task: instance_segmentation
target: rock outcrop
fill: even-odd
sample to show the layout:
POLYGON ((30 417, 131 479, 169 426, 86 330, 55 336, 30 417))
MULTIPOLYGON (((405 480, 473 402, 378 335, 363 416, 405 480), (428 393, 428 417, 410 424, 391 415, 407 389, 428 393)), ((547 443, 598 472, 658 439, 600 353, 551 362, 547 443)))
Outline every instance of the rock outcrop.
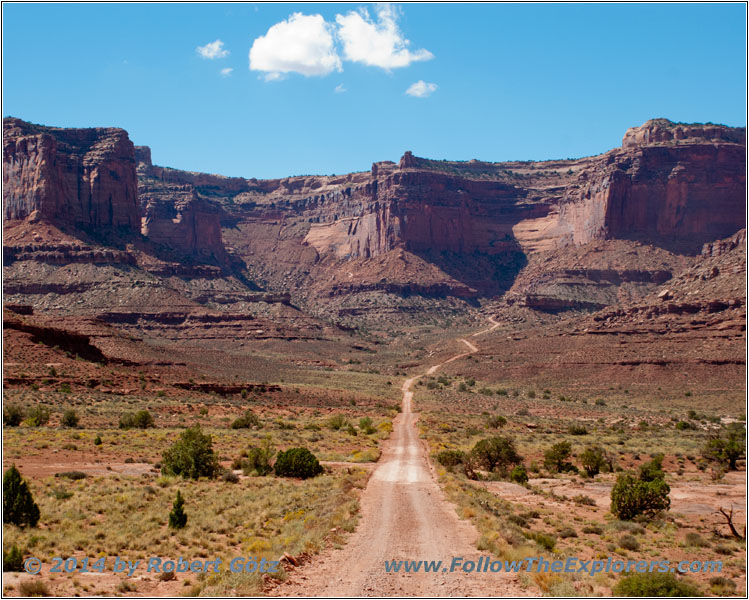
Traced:
POLYGON ((119 233, 130 234, 139 232, 140 220, 138 208, 134 147, 125 130, 113 128, 69 129, 38 126, 13 118, 3 120, 3 206, 5 220, 20 220, 33 215, 70 228, 80 228, 92 233, 106 234, 119 233))

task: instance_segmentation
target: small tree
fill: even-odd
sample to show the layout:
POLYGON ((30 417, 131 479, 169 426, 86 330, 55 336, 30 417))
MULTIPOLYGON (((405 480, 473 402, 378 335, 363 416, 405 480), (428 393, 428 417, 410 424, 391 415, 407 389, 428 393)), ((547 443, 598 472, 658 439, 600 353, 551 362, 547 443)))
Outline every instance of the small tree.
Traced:
POLYGON ((154 427, 154 420, 152 416, 149 411, 145 410, 141 410, 136 412, 134 416, 133 423, 134 427, 144 429, 154 427))
POLYGON ((162 467, 162 475, 175 475, 195 479, 202 477, 214 478, 219 470, 218 459, 212 448, 212 439, 210 435, 202 433, 200 426, 196 425, 185 430, 177 441, 163 454, 162 467))
POLYGON ((49 420, 50 416, 50 411, 45 407, 37 405, 29 411, 27 421, 29 425, 35 427, 39 427, 46 424, 49 420))
POLYGON ((23 554, 19 548, 14 543, 7 552, 3 550, 3 572, 19 572, 23 571, 23 554))
POLYGON ((307 448, 292 448, 278 454, 274 467, 276 475, 287 477, 298 477, 304 479, 316 476, 324 471, 318 460, 307 448))
POLYGON ((141 410, 134 413, 127 413, 121 416, 119 422, 119 427, 123 429, 136 428, 146 429, 147 428, 154 427, 154 419, 148 410, 141 410))
POLYGON ((172 510, 169 515, 169 527, 173 529, 181 529, 185 527, 187 522, 187 515, 184 511, 184 499, 179 490, 178 489, 172 510))
POLYGON ((346 418, 341 414, 336 414, 329 418, 328 423, 328 427, 333 430, 339 430, 343 427, 348 423, 346 418))
POLYGON ((523 465, 516 465, 512 470, 509 475, 509 479, 514 482, 522 485, 527 483, 529 478, 526 470, 523 465))
POLYGON ((247 452, 247 457, 242 463, 242 467, 243 471, 246 475, 255 474, 259 476, 264 476, 270 473, 272 469, 270 462, 275 454, 275 450, 272 446, 272 440, 270 436, 265 436, 263 443, 260 447, 250 447, 247 452))
POLYGON ((471 469, 476 468, 491 472, 497 472, 504 476, 511 467, 522 462, 522 458, 517 452, 512 439, 505 437, 493 437, 478 441, 470 452, 471 469))
POLYGON ((487 427, 495 429, 501 428, 505 426, 507 422, 507 420, 504 416, 500 415, 495 415, 497 416, 492 416, 488 418, 487 423, 487 427))
POLYGON ((661 467, 663 455, 656 455, 651 461, 641 466, 637 478, 631 473, 623 473, 619 475, 611 493, 611 512, 621 520, 630 520, 640 515, 651 517, 659 512, 670 508, 670 488, 665 481, 665 474, 661 467))
POLYGON ((746 443, 746 431, 743 425, 739 423, 733 423, 721 430, 720 433, 710 438, 703 447, 702 454, 704 458, 718 463, 727 466, 729 470, 736 470, 736 463, 743 456, 746 443))
POLYGON ((600 446, 589 446, 584 450, 580 456, 581 463, 587 474, 591 477, 597 475, 608 466, 604 449, 600 446))
POLYGON ((21 424, 25 416, 25 410, 20 406, 11 404, 3 407, 3 424, 11 427, 15 427, 21 424))
POLYGON ((32 527, 36 526, 40 517, 40 511, 32 496, 27 484, 14 464, 4 473, 3 484, 3 522, 16 525, 22 527, 28 525, 32 527))
POLYGON ((662 464, 664 456, 661 452, 653 456, 651 460, 639 466, 639 478, 641 481, 648 482, 665 479, 665 472, 663 471, 662 464))
POLYGON ((67 409, 63 414, 61 421, 61 425, 68 427, 77 427, 79 423, 79 418, 75 410, 71 409, 67 409))
POLYGON ((231 426, 232 429, 253 428, 261 429, 262 425, 260 422, 258 417, 249 409, 243 415, 234 420, 231 426))
POLYGON ((443 466, 450 468, 457 466, 463 463, 466 457, 463 451, 452 449, 447 449, 439 452, 436 456, 437 461, 443 466))
POLYGON ((547 470, 553 473, 559 473, 567 471, 574 470, 574 466, 566 460, 570 456, 572 449, 571 443, 567 441, 556 443, 544 453, 544 465, 547 470))

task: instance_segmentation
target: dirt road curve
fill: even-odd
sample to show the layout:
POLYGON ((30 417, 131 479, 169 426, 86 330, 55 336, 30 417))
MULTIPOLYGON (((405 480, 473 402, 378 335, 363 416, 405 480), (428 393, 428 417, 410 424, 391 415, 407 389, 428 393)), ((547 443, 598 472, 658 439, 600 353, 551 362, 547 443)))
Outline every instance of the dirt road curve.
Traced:
MULTIPOLYGON (((476 549, 477 531, 468 521, 459 519, 453 505, 446 501, 430 467, 424 443, 419 440, 415 424, 417 418, 411 408, 413 393, 410 388, 420 375, 404 381, 402 412, 395 418, 393 433, 383 449, 383 453, 361 498, 363 518, 343 549, 328 551, 291 575, 289 582, 276 588, 274 595, 301 596, 373 596, 392 595, 415 596, 507 596, 528 595, 521 588, 515 575, 500 574, 432 573, 386 573, 384 562, 394 560, 424 561, 441 560, 448 568, 453 556, 476 561, 482 554, 476 549)), ((428 369, 427 374, 431 374, 447 363, 477 351, 477 346, 461 338, 468 350, 428 369)), ((480 333, 486 333, 500 325, 492 320, 494 326, 480 333)))

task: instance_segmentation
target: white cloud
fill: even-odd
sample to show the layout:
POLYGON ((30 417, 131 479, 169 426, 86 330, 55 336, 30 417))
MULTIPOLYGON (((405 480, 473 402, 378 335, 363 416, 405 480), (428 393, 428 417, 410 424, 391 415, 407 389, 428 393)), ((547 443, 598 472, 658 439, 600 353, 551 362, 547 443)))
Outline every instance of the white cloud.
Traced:
POLYGON ((195 51, 202 57, 208 59, 214 59, 225 58, 231 53, 223 48, 224 44, 219 38, 213 42, 209 43, 204 46, 198 46, 195 51))
POLYGON ((220 69, 220 73, 222 77, 230 77, 233 71, 233 68, 227 68, 220 69))
POLYGON ((339 84, 334 90, 335 93, 343 93, 347 91, 347 90, 343 84, 339 84))
POLYGON ((412 62, 430 60, 435 56, 424 48, 412 52, 408 48, 410 41, 404 38, 398 27, 396 9, 390 5, 382 5, 377 8, 377 22, 372 21, 367 10, 363 9, 358 12, 351 11, 346 15, 337 15, 338 35, 343 44, 343 59, 389 70, 409 66, 412 62))
POLYGON ((410 96, 415 97, 422 98, 430 96, 433 92, 437 90, 438 86, 434 83, 430 83, 420 80, 411 85, 406 91, 405 93, 410 96))
POLYGON ((273 25, 266 34, 255 39, 249 53, 250 70, 265 72, 265 79, 269 81, 281 79, 285 74, 294 72, 307 76, 323 76, 335 71, 341 71, 341 61, 335 49, 331 27, 321 15, 304 15, 300 13, 294 13, 286 20, 273 25))

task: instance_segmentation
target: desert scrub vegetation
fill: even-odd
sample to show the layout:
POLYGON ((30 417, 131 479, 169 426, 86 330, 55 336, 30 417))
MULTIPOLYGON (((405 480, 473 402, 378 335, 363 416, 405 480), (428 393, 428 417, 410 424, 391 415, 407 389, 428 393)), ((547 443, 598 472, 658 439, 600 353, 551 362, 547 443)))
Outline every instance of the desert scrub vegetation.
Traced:
POLYGON ((141 410, 134 413, 127 413, 121 416, 119 420, 119 428, 124 429, 137 428, 144 429, 155 426, 153 417, 148 410, 141 410))
MULTIPOLYGON (((16 545, 26 555, 33 554, 47 563, 52 556, 74 555, 84 551, 89 555, 127 556, 128 560, 145 559, 151 556, 194 556, 200 558, 222 558, 227 561, 242 555, 275 560, 283 553, 318 552, 330 540, 341 543, 343 532, 353 531, 358 518, 358 498, 369 474, 360 468, 321 475, 311 479, 293 481, 281 478, 246 478, 235 484, 205 479, 195 480, 154 474, 140 477, 105 476, 76 481, 48 478, 32 481, 30 487, 40 506, 44 530, 5 524, 4 534, 6 547, 16 545), (184 498, 188 519, 185 528, 170 530, 167 522, 178 489, 184 498), (61 500, 55 495, 61 488, 71 495, 61 500)), ((262 589, 259 575, 244 574, 226 579, 220 574, 200 582, 205 594, 222 595, 235 585, 234 595, 258 595, 262 589)))
POLYGON ((700 589, 687 578, 677 578, 671 573, 657 573, 638 573, 626 576, 620 579, 611 592, 615 595, 629 597, 698 597, 703 595, 700 589))
POLYGON ((251 409, 248 409, 244 414, 233 421, 231 427, 233 429, 248 429, 252 428, 259 429, 263 427, 258 417, 253 413, 251 409))
POLYGON ((470 481, 443 469, 439 474, 440 482, 443 486, 447 497, 455 506, 460 517, 470 519, 479 531, 480 537, 477 546, 479 550, 489 551, 506 560, 518 560, 538 554, 540 548, 531 538, 533 534, 525 529, 532 526, 537 515, 525 516, 515 513, 513 505, 470 481))
POLYGON ((670 506, 670 487, 665 481, 665 474, 662 469, 663 455, 658 455, 649 462, 642 465, 637 476, 632 473, 623 473, 618 476, 611 493, 611 512, 618 518, 624 520, 630 520, 638 516, 651 517, 662 511, 668 510, 670 506))
POLYGON ((323 469, 314 455, 306 448, 302 448, 296 447, 279 453, 273 467, 275 474, 282 477, 294 477, 304 479, 314 477, 322 473, 323 469))
POLYGON ((737 466, 737 461, 744 456, 746 444, 746 429, 744 425, 740 423, 733 423, 709 437, 702 450, 703 457, 720 465, 730 470, 736 470, 737 466))
POLYGON ((214 451, 211 436, 203 433, 199 425, 186 429, 179 438, 163 455, 161 471, 165 475, 175 475, 195 479, 202 477, 212 478, 218 475, 219 467, 218 458, 214 451))
POLYGON ((23 527, 28 526, 35 528, 40 518, 40 509, 34 500, 27 481, 23 479, 17 468, 13 464, 5 473, 3 479, 3 522, 23 527))
POLYGON ((478 479, 484 472, 492 476, 506 477, 510 469, 522 463, 522 458, 518 453, 515 447, 514 441, 510 438, 498 436, 481 440, 476 443, 463 462, 466 475, 472 479, 478 479))

